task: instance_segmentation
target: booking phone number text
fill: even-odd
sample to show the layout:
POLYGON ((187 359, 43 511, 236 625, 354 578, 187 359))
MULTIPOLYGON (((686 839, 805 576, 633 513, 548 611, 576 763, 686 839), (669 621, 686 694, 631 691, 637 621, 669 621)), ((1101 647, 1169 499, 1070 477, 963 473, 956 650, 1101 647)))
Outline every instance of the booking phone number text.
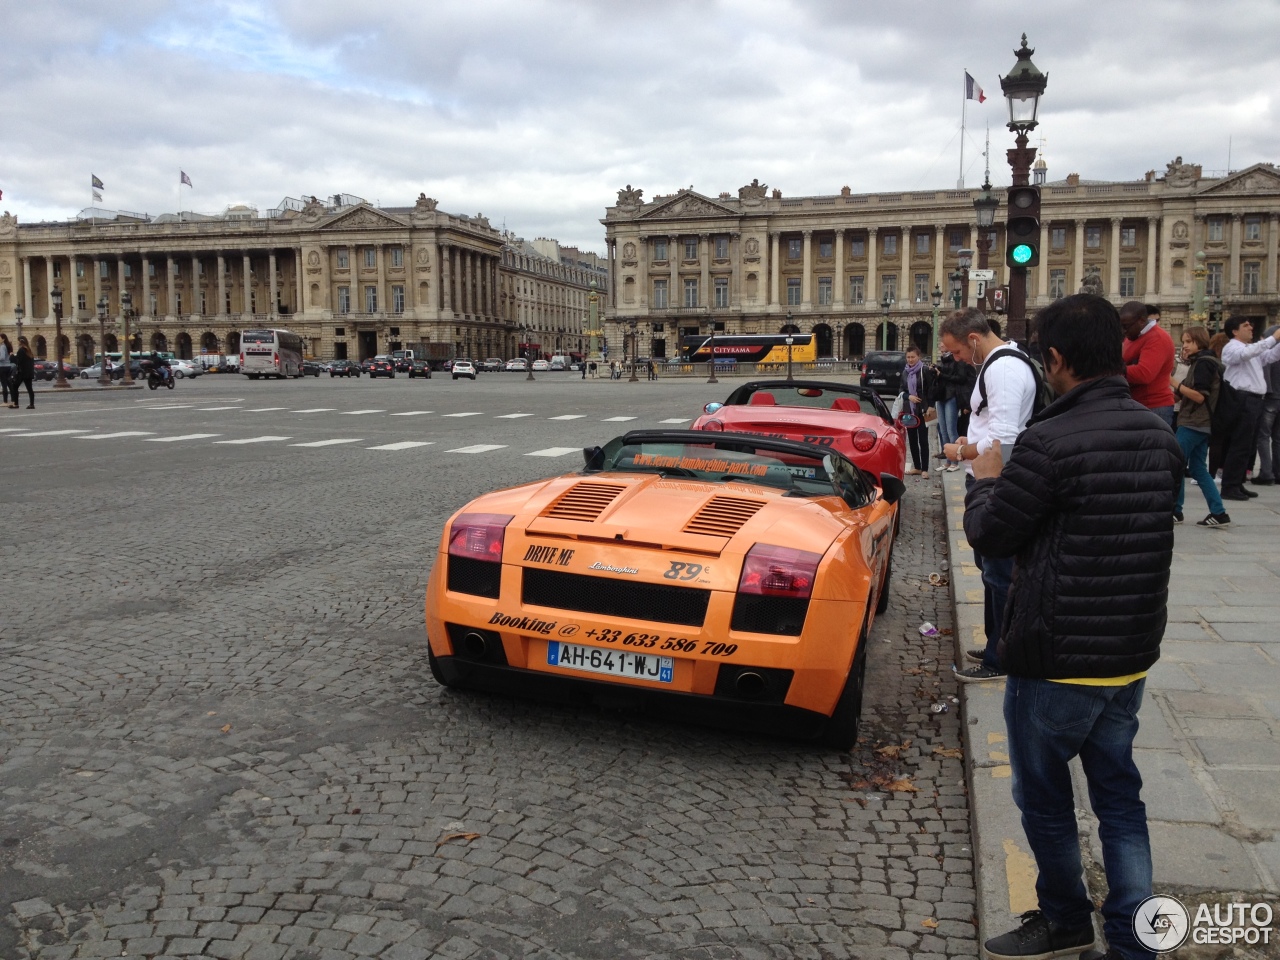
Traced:
POLYGON ((729 657, 738 651, 738 644, 711 641, 701 641, 701 648, 699 652, 699 641, 693 639, 635 632, 625 634, 620 630, 592 628, 584 632, 583 636, 607 643, 619 643, 623 646, 645 649, 653 649, 722 657, 729 657))

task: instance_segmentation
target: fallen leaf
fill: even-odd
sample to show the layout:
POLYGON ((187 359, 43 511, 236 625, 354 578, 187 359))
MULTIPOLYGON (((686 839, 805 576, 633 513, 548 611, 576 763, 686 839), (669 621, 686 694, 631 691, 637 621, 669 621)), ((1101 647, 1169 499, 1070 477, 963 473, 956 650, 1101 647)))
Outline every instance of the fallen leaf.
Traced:
POLYGON ((878 748, 874 751, 876 755, 886 759, 897 759, 903 750, 907 749, 911 743, 910 739, 903 742, 904 743, 893 745, 886 745, 878 748))
POLYGON ((859 780, 852 783, 851 787, 856 790, 864 790, 869 789, 873 785, 866 780, 859 780))
POLYGON ((932 752, 936 756, 955 759, 963 759, 963 753, 960 748, 951 748, 935 747, 932 752))
POLYGON ((938 921, 933 918, 924 918, 921 923, 922 926, 931 929, 936 929, 938 926, 938 921))
POLYGON ((893 792, 918 792, 918 788, 911 782, 909 778, 902 777, 884 784, 883 789, 893 792))
POLYGON ((359 815, 361 812, 361 808, 356 807, 351 810, 351 815, 359 815))
POLYGON ((217 716, 216 711, 209 711, 208 713, 207 711, 207 716, 217 716))
POLYGON ((225 733, 229 733, 232 729, 232 724, 228 723, 220 728, 221 732, 225 733))
POLYGON ((940 634, 949 636, 953 634, 952 628, 943 628, 940 630, 940 634))
POLYGON ((920 667, 915 667, 909 669, 905 671, 906 674, 912 676, 917 676, 922 675, 923 671, 920 667))
POLYGON ((480 837, 479 833, 468 832, 464 833, 453 833, 447 834, 438 841, 436 845, 437 848, 442 845, 456 839, 462 839, 469 842, 480 837))

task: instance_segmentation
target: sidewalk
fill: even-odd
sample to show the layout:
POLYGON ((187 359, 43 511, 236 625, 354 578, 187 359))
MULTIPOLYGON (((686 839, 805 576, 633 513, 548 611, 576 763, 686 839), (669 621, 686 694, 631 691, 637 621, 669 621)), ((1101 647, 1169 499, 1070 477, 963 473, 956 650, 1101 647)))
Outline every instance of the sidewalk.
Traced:
MULTIPOLYGON (((1233 524, 1223 529, 1200 528, 1193 522, 1207 513, 1200 491, 1188 483, 1185 524, 1177 527, 1167 626, 1159 661, 1149 673, 1136 748, 1153 847, 1155 891, 1209 903, 1228 892, 1271 902, 1280 891, 1280 608, 1280 487, 1258 487, 1259 498, 1250 503, 1230 503, 1233 524)), ((965 715, 981 941, 1018 925, 1018 913, 1035 908, 1035 869, 1012 798, 1002 710, 1004 683, 961 684, 965 715)), ((943 473, 955 608, 956 664, 963 666, 962 649, 983 645, 982 583, 963 533, 964 472, 943 473)), ((1086 856, 1092 896, 1101 899, 1101 854, 1082 776, 1076 768, 1077 807, 1089 839, 1086 856)))

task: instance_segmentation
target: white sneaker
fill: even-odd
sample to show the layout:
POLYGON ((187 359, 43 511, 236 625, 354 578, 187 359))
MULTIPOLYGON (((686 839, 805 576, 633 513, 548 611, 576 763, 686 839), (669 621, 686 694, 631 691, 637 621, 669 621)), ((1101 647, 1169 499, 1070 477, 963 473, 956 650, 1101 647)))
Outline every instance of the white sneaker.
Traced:
POLYGON ((960 464, 958 463, 953 463, 944 468, 948 472, 955 472, 961 469, 960 464))

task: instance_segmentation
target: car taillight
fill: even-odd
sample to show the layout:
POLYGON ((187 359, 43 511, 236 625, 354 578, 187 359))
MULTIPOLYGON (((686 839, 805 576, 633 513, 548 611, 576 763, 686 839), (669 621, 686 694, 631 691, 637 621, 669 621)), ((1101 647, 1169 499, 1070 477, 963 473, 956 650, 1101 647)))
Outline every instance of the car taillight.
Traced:
POLYGON ((278 353, 273 353, 273 364, 278 366, 280 362, 279 358, 278 353))
POLYGON ((821 554, 785 547, 757 544, 749 552, 744 561, 738 587, 738 593, 766 596, 789 597, 800 599, 809 599, 821 558, 821 554))
POLYGON ((239 363, 242 367, 244 365, 244 361, 245 359, 243 351, 239 356, 239 363))
POLYGON ((872 430, 864 428, 856 431, 852 434, 852 442, 855 450, 865 453, 873 449, 878 440, 877 434, 872 430))
POLYGON ((506 525, 514 518, 509 515, 475 513, 461 515, 454 520, 451 529, 448 550, 450 556, 461 557, 495 563, 501 563, 506 525))
POLYGON ((724 428, 722 421, 713 419, 707 421, 702 427, 703 430, 717 432, 723 432, 724 428))
POLYGON ((861 366, 860 370, 863 375, 867 374, 868 370, 868 365, 864 362, 861 366))

